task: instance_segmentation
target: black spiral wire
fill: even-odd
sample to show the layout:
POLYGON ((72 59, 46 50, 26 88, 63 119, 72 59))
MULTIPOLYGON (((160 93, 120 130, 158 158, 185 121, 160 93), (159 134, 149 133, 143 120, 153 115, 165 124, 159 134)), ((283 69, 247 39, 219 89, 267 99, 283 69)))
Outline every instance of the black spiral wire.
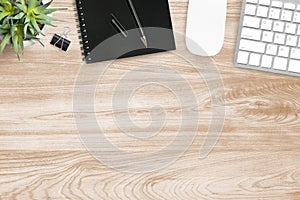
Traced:
POLYGON ((77 16, 77 20, 76 20, 78 23, 77 27, 78 29, 78 33, 80 34, 79 38, 81 42, 80 41, 81 46, 82 54, 84 58, 83 57, 83 61, 90 53, 90 49, 88 37, 85 20, 83 10, 82 0, 76 0, 76 7, 75 11, 77 11, 76 18, 77 16))

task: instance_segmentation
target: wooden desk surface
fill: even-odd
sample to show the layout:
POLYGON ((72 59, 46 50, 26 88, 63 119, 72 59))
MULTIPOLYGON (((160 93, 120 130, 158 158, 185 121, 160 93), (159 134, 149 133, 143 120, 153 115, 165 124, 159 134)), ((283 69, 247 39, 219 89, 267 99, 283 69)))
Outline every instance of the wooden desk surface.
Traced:
MULTIPOLYGON (((223 132, 217 144, 209 156, 203 160, 198 160, 199 150, 203 142, 206 127, 202 127, 194 141, 181 158, 171 165, 156 172, 136 174, 125 173, 106 167, 91 156, 80 142, 73 113, 73 96, 74 84, 81 65, 81 56, 73 8, 73 0, 55 0, 54 5, 58 7, 66 7, 70 10, 56 12, 55 17, 66 19, 67 23, 56 23, 57 27, 48 27, 48 34, 43 40, 47 47, 43 48, 38 45, 27 48, 19 63, 11 50, 7 49, 0 58, 0 199, 273 199, 300 199, 300 79, 287 76, 242 69, 233 66, 234 51, 240 11, 242 0, 228 0, 228 14, 225 44, 221 53, 213 58, 224 82, 226 102, 226 117, 223 132), (66 24, 71 27, 72 31, 69 37, 73 42, 68 52, 64 53, 48 44, 54 33, 60 33, 66 24)), ((175 62, 168 52, 154 55, 123 60, 107 74, 102 90, 97 91, 101 98, 97 100, 98 116, 105 125, 106 134, 116 146, 128 150, 154 151, 161 146, 167 145, 176 131, 176 124, 166 125, 167 136, 156 137, 149 142, 135 142, 124 136, 111 120, 112 114, 108 108, 110 89, 118 80, 118 76, 140 64, 151 64, 154 60, 173 61, 175 68, 180 68, 180 61, 175 62)), ((157 101, 169 96, 162 88, 145 93, 141 92, 133 102, 138 108, 132 113, 134 120, 144 126, 149 118, 149 107, 138 107, 148 96, 157 101)), ((187 10, 187 0, 171 0, 170 4, 174 28, 178 32, 184 33, 187 10)), ((205 125, 209 123, 210 108, 204 86, 193 79, 192 71, 191 80, 199 99, 205 101, 200 104, 201 123, 205 125)), ((176 112, 177 108, 169 105, 168 113, 176 112)))

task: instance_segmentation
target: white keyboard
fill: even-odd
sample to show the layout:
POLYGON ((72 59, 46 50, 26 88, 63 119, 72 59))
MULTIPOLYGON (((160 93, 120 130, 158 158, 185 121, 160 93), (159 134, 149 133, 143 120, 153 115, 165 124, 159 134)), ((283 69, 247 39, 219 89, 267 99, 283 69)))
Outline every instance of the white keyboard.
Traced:
POLYGON ((235 65, 242 67, 286 74, 296 76, 300 76, 300 0, 287 0, 283 1, 273 0, 244 0, 241 18, 239 34, 236 50, 235 61, 235 65))

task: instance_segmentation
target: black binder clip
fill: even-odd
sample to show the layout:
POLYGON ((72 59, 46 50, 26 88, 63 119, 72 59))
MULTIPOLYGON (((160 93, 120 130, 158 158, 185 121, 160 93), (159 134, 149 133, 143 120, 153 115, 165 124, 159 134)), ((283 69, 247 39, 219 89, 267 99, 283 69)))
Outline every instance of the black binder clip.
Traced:
POLYGON ((61 35, 55 34, 52 39, 50 43, 50 44, 55 46, 59 48, 64 51, 68 51, 67 50, 71 43, 72 42, 67 39, 67 36, 70 32, 71 31, 69 27, 65 27, 64 31, 61 35))

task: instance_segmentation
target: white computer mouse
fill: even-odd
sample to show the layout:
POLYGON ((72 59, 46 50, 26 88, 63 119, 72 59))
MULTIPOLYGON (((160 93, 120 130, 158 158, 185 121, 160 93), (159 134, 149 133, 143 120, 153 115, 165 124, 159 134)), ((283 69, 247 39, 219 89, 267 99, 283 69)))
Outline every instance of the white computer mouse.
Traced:
POLYGON ((227 0, 189 0, 189 4, 187 21, 186 40, 186 44, 189 51, 193 54, 204 56, 213 56, 219 53, 222 48, 224 40, 226 19, 227 4, 227 0))

